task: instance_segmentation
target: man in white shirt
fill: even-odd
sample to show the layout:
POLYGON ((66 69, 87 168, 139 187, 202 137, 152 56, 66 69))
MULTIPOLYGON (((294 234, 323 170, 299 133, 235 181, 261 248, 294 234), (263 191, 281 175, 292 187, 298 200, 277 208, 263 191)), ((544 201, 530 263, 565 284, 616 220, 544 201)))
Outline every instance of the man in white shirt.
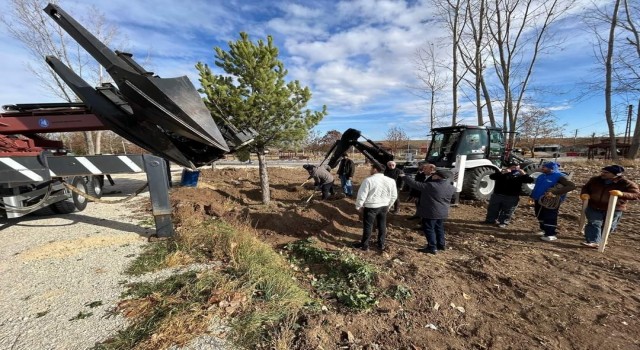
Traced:
POLYGON ((367 251, 369 248, 369 243, 374 222, 377 222, 378 234, 378 239, 377 246, 381 251, 385 249, 386 225, 386 217, 390 207, 394 203, 397 198, 396 182, 391 178, 384 176, 385 167, 378 163, 372 163, 370 172, 371 176, 367 177, 360 186, 355 203, 356 208, 360 213, 363 219, 363 236, 361 242, 354 244, 354 247, 367 251))

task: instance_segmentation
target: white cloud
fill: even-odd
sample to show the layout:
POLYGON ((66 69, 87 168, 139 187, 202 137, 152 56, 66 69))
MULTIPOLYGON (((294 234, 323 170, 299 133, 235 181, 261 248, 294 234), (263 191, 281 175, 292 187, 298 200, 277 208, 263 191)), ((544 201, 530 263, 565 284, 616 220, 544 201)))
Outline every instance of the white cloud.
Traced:
MULTIPOLYGON (((416 50, 432 41, 445 63, 449 54, 446 44, 446 33, 434 20, 434 6, 428 0, 406 1, 374 0, 295 2, 283 1, 261 2, 251 0, 211 1, 204 0, 172 1, 129 0, 93 1, 67 0, 61 6, 79 20, 89 17, 88 7, 93 5, 106 16, 107 23, 119 26, 121 38, 128 38, 128 46, 139 63, 163 77, 186 75, 198 86, 194 65, 198 60, 209 64, 215 70, 213 46, 227 47, 226 42, 237 40, 239 31, 247 31, 253 39, 263 39, 268 34, 273 35, 291 79, 296 79, 311 88, 313 95, 312 106, 327 104, 330 114, 322 124, 338 123, 340 127, 363 124, 372 128, 377 124, 371 120, 380 120, 380 124, 401 123, 420 126, 424 121, 425 103, 410 92, 407 86, 415 86, 415 69, 412 61, 416 50)), ((583 24, 572 18, 559 23, 558 32, 570 32, 563 45, 541 58, 541 65, 536 68, 532 84, 548 88, 556 86, 568 90, 586 74, 585 67, 590 67, 591 57, 590 33, 581 29, 583 24)), ((0 91, 0 103, 34 102, 34 95, 45 98, 34 79, 24 67, 24 62, 30 59, 23 49, 8 37, 3 27, 0 31, 0 48, 3 52, 3 64, 0 68, 4 83, 0 91), (27 88, 16 89, 8 81, 16 81, 27 88)), ((549 105, 570 107, 562 103, 569 97, 543 95, 540 91, 538 97, 549 100, 549 105)), ((472 104, 461 100, 464 116, 472 115, 475 109, 472 104)), ((586 9, 583 5, 566 14, 572 16, 586 9)), ((5 14, 7 4, 2 2, 0 9, 5 14)), ((607 0, 597 0, 603 5, 609 4, 607 0)))

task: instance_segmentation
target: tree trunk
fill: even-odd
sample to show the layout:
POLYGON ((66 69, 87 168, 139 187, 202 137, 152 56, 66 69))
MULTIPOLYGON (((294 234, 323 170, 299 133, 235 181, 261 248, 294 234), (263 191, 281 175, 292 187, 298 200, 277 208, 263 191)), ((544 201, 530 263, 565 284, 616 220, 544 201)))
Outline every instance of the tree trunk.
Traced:
POLYGON ((612 114, 612 103, 611 99, 612 91, 613 58, 614 52, 615 29, 618 24, 617 19, 618 11, 621 0, 616 0, 611 18, 611 25, 609 33, 607 49, 607 55, 605 65, 606 78, 605 85, 605 113, 610 139, 610 145, 611 159, 617 161, 618 159, 616 143, 614 126, 612 114))
POLYGON ((492 105, 492 101, 490 96, 489 91, 486 85, 484 78, 481 80, 481 84, 484 97, 487 109, 487 113, 490 123, 491 127, 496 127, 496 123, 493 109, 492 105))
POLYGON ((264 150, 259 150, 257 153, 259 167, 260 183, 262 195, 262 200, 263 204, 270 204, 270 194, 269 181, 266 161, 265 157, 264 150))
POLYGON ((93 154, 101 154, 101 149, 102 141, 103 131, 96 131, 95 134, 95 153, 93 154))
POLYGON ((93 134, 92 136, 91 131, 85 131, 84 133, 83 131, 85 142, 86 150, 86 154, 91 155, 95 155, 95 147, 93 139, 93 134))

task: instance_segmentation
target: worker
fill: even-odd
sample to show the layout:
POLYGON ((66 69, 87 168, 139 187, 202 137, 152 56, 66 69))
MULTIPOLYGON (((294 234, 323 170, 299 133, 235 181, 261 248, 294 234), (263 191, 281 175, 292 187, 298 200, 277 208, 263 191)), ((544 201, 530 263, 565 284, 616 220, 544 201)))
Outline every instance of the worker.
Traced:
POLYGON ((563 173, 559 171, 559 164, 554 162, 547 162, 542 165, 541 170, 542 174, 537 177, 530 197, 534 200, 534 211, 539 223, 540 231, 536 233, 542 236, 541 239, 549 242, 557 240, 557 223, 560 205, 565 198, 565 194, 575 189, 576 185, 566 177, 563 173))
POLYGON ((438 250, 446 250, 444 222, 447 218, 449 213, 450 204, 456 189, 450 182, 452 175, 448 170, 441 169, 436 171, 424 182, 418 182, 402 174, 406 183, 411 189, 415 189, 420 191, 420 199, 418 209, 418 214, 422 220, 422 226, 427 242, 427 246, 423 248, 418 249, 418 251, 431 254, 436 254, 438 250))
POLYGON ((355 206, 362 218, 363 222, 363 233, 361 241, 354 244, 353 247, 367 251, 369 248, 369 244, 374 222, 377 222, 378 236, 377 248, 381 251, 385 250, 386 227, 386 217, 390 207, 396 200, 398 195, 395 181, 388 177, 384 176, 384 167, 376 162, 371 163, 370 175, 361 184, 356 197, 355 206))
POLYGON ((313 179, 314 181, 314 186, 322 192, 322 199, 324 200, 328 199, 332 195, 334 195, 334 191, 333 187, 334 183, 334 177, 323 167, 318 167, 310 164, 306 164, 302 167, 309 172, 309 178, 306 180, 313 179))
MULTIPOLYGON (((403 183, 403 177, 400 175, 404 175, 404 172, 396 167, 396 163, 393 161, 388 161, 386 170, 384 170, 384 175, 394 180, 396 184, 396 188, 398 193, 402 189, 403 183)), ((396 214, 399 210, 399 201, 397 198, 390 209, 390 212, 396 214)))
POLYGON ((352 183, 352 179, 354 175, 355 171, 355 165, 353 161, 349 158, 348 153, 345 152, 343 155, 338 167, 337 174, 340 178, 342 188, 343 192, 347 197, 353 197, 352 183))
POLYGON ((528 183, 533 183, 534 179, 521 169, 518 163, 512 162, 506 164, 505 168, 501 170, 497 169, 488 177, 495 181, 495 187, 490 199, 485 220, 485 223, 492 224, 497 224, 502 228, 506 227, 509 223, 518 205, 523 184, 528 183))
POLYGON ((583 200, 588 200, 588 205, 585 211, 585 215, 587 222, 584 229, 585 241, 583 244, 589 247, 597 248, 601 240, 602 228, 607 212, 610 195, 618 197, 612 220, 611 232, 614 231, 621 217, 622 212, 626 210, 626 204, 628 200, 636 200, 640 199, 640 190, 637 184, 627 179, 624 175, 624 168, 619 165, 612 165, 602 168, 600 175, 590 178, 582 188, 580 198, 583 200))
MULTIPOLYGON (((435 171, 437 167, 433 164, 425 163, 421 163, 417 172, 414 178, 415 181, 420 183, 426 181, 435 171)), ((417 189, 410 189, 410 192, 408 201, 415 203, 416 209, 415 214, 408 218, 411 220, 419 219, 420 217, 418 214, 418 209, 421 191, 417 189)))

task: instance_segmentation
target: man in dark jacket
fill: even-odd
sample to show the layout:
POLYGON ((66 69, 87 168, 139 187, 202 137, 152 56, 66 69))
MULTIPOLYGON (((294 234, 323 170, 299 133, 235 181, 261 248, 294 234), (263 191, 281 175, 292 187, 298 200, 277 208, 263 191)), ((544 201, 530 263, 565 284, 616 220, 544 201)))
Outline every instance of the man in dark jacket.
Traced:
POLYGON ((355 165, 353 160, 349 159, 348 154, 344 153, 338 167, 337 174, 340 178, 342 188, 343 192, 347 197, 353 197, 352 183, 352 179, 354 175, 355 171, 355 165))
POLYGON ((521 191, 523 183, 533 183, 534 179, 521 169, 518 163, 508 163, 506 168, 501 171, 497 169, 489 177, 495 181, 495 187, 490 199, 485 221, 485 223, 491 224, 495 224, 497 219, 498 225, 503 228, 509 224, 510 220, 518 205, 521 191))
POLYGON ((545 162, 541 168, 541 173, 536 179, 535 184, 530 197, 535 201, 534 210, 539 223, 540 230, 537 234, 542 235, 541 239, 549 242, 557 240, 557 233, 556 233, 559 210, 560 205, 565 198, 565 194, 575 189, 576 185, 567 178, 565 174, 559 171, 559 164, 554 162, 545 162))
POLYGON ((333 186, 334 182, 333 176, 323 167, 318 167, 310 164, 306 164, 302 167, 307 170, 310 175, 308 179, 314 179, 314 186, 322 192, 322 199, 324 200, 330 197, 329 196, 334 194, 333 186))
POLYGON ((622 214, 626 209, 626 204, 628 200, 636 200, 640 199, 640 190, 637 184, 624 177, 624 167, 617 165, 611 165, 603 168, 600 175, 591 178, 582 188, 580 199, 589 201, 585 212, 587 223, 584 229, 585 239, 584 245, 595 248, 597 248, 601 238, 603 224, 607 213, 608 204, 610 196, 617 196, 618 198, 613 217, 611 232, 613 232, 622 214))
MULTIPOLYGON (((384 172, 384 176, 392 178, 396 183, 396 187, 398 192, 400 192, 403 186, 403 180, 404 172, 400 169, 396 168, 396 162, 392 161, 387 162, 387 167, 384 172)), ((399 208, 399 199, 396 199, 393 205, 389 212, 395 213, 394 214, 398 212, 399 208)))
MULTIPOLYGON (((417 172, 414 178, 415 181, 420 183, 426 181, 435 171, 437 167, 433 164, 425 163, 421 163, 417 172)), ((414 215, 408 218, 411 220, 419 219, 418 211, 419 201, 421 194, 420 190, 414 189, 410 189, 409 199, 408 200, 409 202, 413 201, 416 206, 416 211, 414 215)))
POLYGON ((456 189, 450 182, 451 172, 444 170, 437 170, 424 182, 420 183, 408 177, 405 177, 406 184, 412 189, 416 189, 420 191, 420 200, 418 208, 418 214, 422 219, 423 230, 427 240, 428 244, 425 248, 418 249, 419 251, 432 254, 436 254, 437 250, 446 250, 444 224, 444 220, 448 217, 450 204, 456 189))

